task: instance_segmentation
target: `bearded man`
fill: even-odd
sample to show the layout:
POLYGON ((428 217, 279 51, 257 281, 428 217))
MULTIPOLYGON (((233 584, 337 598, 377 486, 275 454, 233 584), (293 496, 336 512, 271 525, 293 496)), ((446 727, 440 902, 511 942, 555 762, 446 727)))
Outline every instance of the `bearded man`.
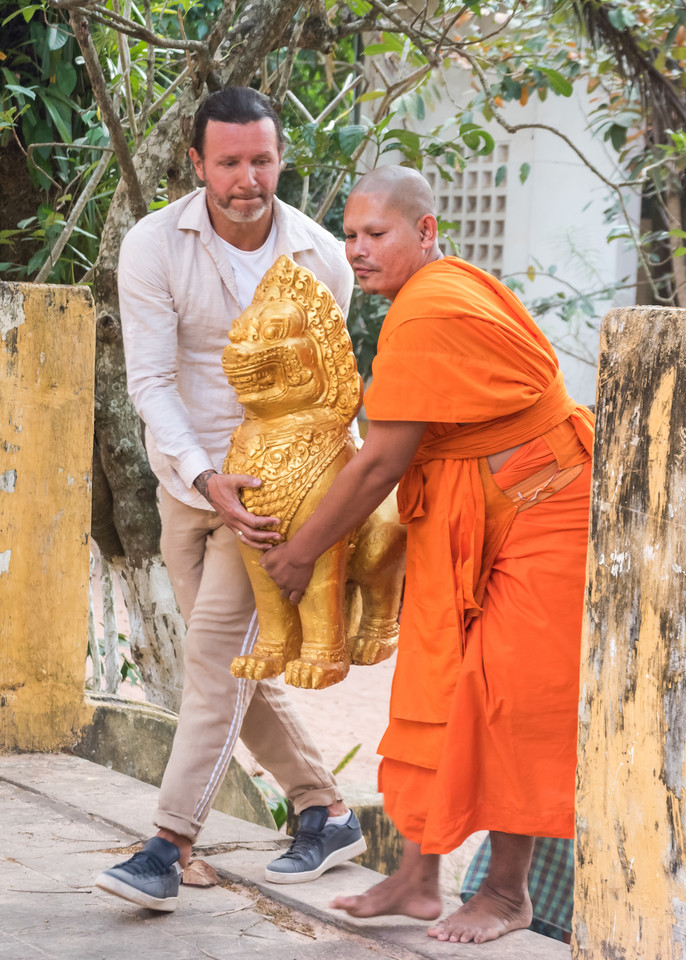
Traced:
POLYGON ((119 290, 129 392, 146 428, 146 445, 152 468, 160 482, 161 549, 187 629, 184 655, 185 673, 181 709, 171 754, 162 782, 155 824, 160 830, 135 857, 103 872, 95 882, 100 888, 149 909, 172 911, 177 904, 180 875, 226 773, 239 734, 259 763, 273 774, 300 815, 300 830, 289 850, 266 866, 268 881, 290 883, 315 879, 329 868, 364 851, 366 845, 354 813, 348 809, 317 748, 278 681, 237 679, 229 671, 233 658, 250 652, 257 635, 255 603, 237 541, 259 547, 280 538, 272 531, 273 518, 248 514, 239 500, 240 487, 260 485, 258 477, 221 474, 233 429, 242 422, 242 409, 222 370, 221 358, 233 320, 251 303, 258 282, 282 253, 309 269, 330 288, 345 316, 353 282, 340 242, 312 220, 275 197, 285 142, 279 118, 267 97, 252 89, 233 86, 204 99, 195 116, 190 156, 203 188, 142 219, 125 237, 119 261, 119 290))

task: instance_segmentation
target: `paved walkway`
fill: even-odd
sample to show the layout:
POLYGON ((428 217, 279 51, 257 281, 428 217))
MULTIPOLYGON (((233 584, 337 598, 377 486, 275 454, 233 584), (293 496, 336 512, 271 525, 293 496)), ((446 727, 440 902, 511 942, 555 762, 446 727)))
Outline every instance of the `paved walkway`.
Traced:
POLYGON ((274 832, 212 811, 196 852, 219 872, 220 884, 210 888, 182 887, 179 906, 174 914, 158 914, 129 905, 92 887, 93 879, 102 869, 128 856, 129 848, 150 833, 150 817, 156 801, 156 788, 80 759, 65 755, 36 754, 0 756, 0 960, 252 960, 402 960, 456 958, 468 960, 569 960, 569 948, 528 932, 518 932, 490 945, 443 945, 426 937, 426 924, 402 919, 355 921, 326 907, 335 894, 361 892, 381 877, 353 863, 335 868, 314 883, 280 886, 264 882, 263 866, 287 840, 274 832))

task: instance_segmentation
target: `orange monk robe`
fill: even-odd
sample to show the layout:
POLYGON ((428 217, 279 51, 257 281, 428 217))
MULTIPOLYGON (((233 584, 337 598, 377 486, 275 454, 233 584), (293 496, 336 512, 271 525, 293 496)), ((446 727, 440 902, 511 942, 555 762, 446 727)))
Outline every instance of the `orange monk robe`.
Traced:
POLYGON ((428 264, 409 279, 395 299, 384 322, 365 405, 370 420, 427 421, 427 428, 415 458, 400 484, 398 500, 402 518, 408 523, 407 578, 388 727, 378 751, 383 755, 379 776, 387 811, 405 837, 421 844, 423 852, 443 853, 455 848, 472 832, 483 829, 552 837, 572 837, 580 638, 588 522, 593 415, 568 397, 552 347, 512 292, 494 278, 463 261, 450 257, 428 264), (493 477, 485 457, 523 443, 493 477))

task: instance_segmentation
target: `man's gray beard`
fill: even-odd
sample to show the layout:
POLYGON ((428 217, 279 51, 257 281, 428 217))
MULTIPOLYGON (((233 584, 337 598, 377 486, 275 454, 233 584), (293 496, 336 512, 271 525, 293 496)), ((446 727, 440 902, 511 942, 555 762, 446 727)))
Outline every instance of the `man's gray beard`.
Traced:
POLYGON ((263 217, 268 207, 268 201, 260 197, 263 201, 261 206, 251 211, 247 210, 241 211, 232 208, 230 204, 226 206, 224 204, 216 203, 222 214, 230 221, 236 223, 249 223, 258 221, 263 217))

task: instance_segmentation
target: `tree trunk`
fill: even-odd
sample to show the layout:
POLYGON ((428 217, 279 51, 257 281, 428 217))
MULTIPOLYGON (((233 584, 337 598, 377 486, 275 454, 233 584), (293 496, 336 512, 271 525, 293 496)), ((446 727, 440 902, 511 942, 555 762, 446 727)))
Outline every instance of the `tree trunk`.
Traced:
MULTIPOLYGON (((183 680, 183 641, 186 628, 176 606, 173 590, 159 553, 160 522, 156 501, 157 481, 150 468, 143 443, 140 420, 128 396, 116 277, 119 250, 123 236, 135 222, 129 210, 125 183, 121 181, 113 198, 104 230, 95 273, 94 293, 97 321, 95 432, 94 443, 92 534, 104 558, 113 566, 122 590, 131 627, 130 644, 133 659, 141 673, 147 698, 157 704, 178 711, 183 680)), ((169 169, 181 164, 187 146, 181 130, 189 131, 189 120, 194 110, 194 100, 187 92, 165 115, 134 157, 146 204, 152 200, 159 183, 169 169)))
MULTIPOLYGON (((171 709, 178 709, 183 673, 182 641, 186 631, 159 553, 160 522, 156 502, 156 480, 149 466, 142 441, 140 421, 128 397, 116 281, 116 271, 122 238, 134 223, 123 179, 115 192, 103 232, 95 273, 94 293, 97 319, 96 393, 93 476, 94 484, 92 536, 117 573, 131 624, 131 651, 143 679, 148 700, 171 709)), ((171 201, 192 188, 186 155, 197 101, 190 82, 136 151, 133 162, 146 206, 151 202, 162 178, 171 178, 171 201)), ((231 34, 232 48, 223 68, 223 83, 248 84, 268 53, 276 47, 301 3, 297 0, 256 0, 245 5, 231 34)), ((218 64, 205 64, 205 76, 218 64)))

